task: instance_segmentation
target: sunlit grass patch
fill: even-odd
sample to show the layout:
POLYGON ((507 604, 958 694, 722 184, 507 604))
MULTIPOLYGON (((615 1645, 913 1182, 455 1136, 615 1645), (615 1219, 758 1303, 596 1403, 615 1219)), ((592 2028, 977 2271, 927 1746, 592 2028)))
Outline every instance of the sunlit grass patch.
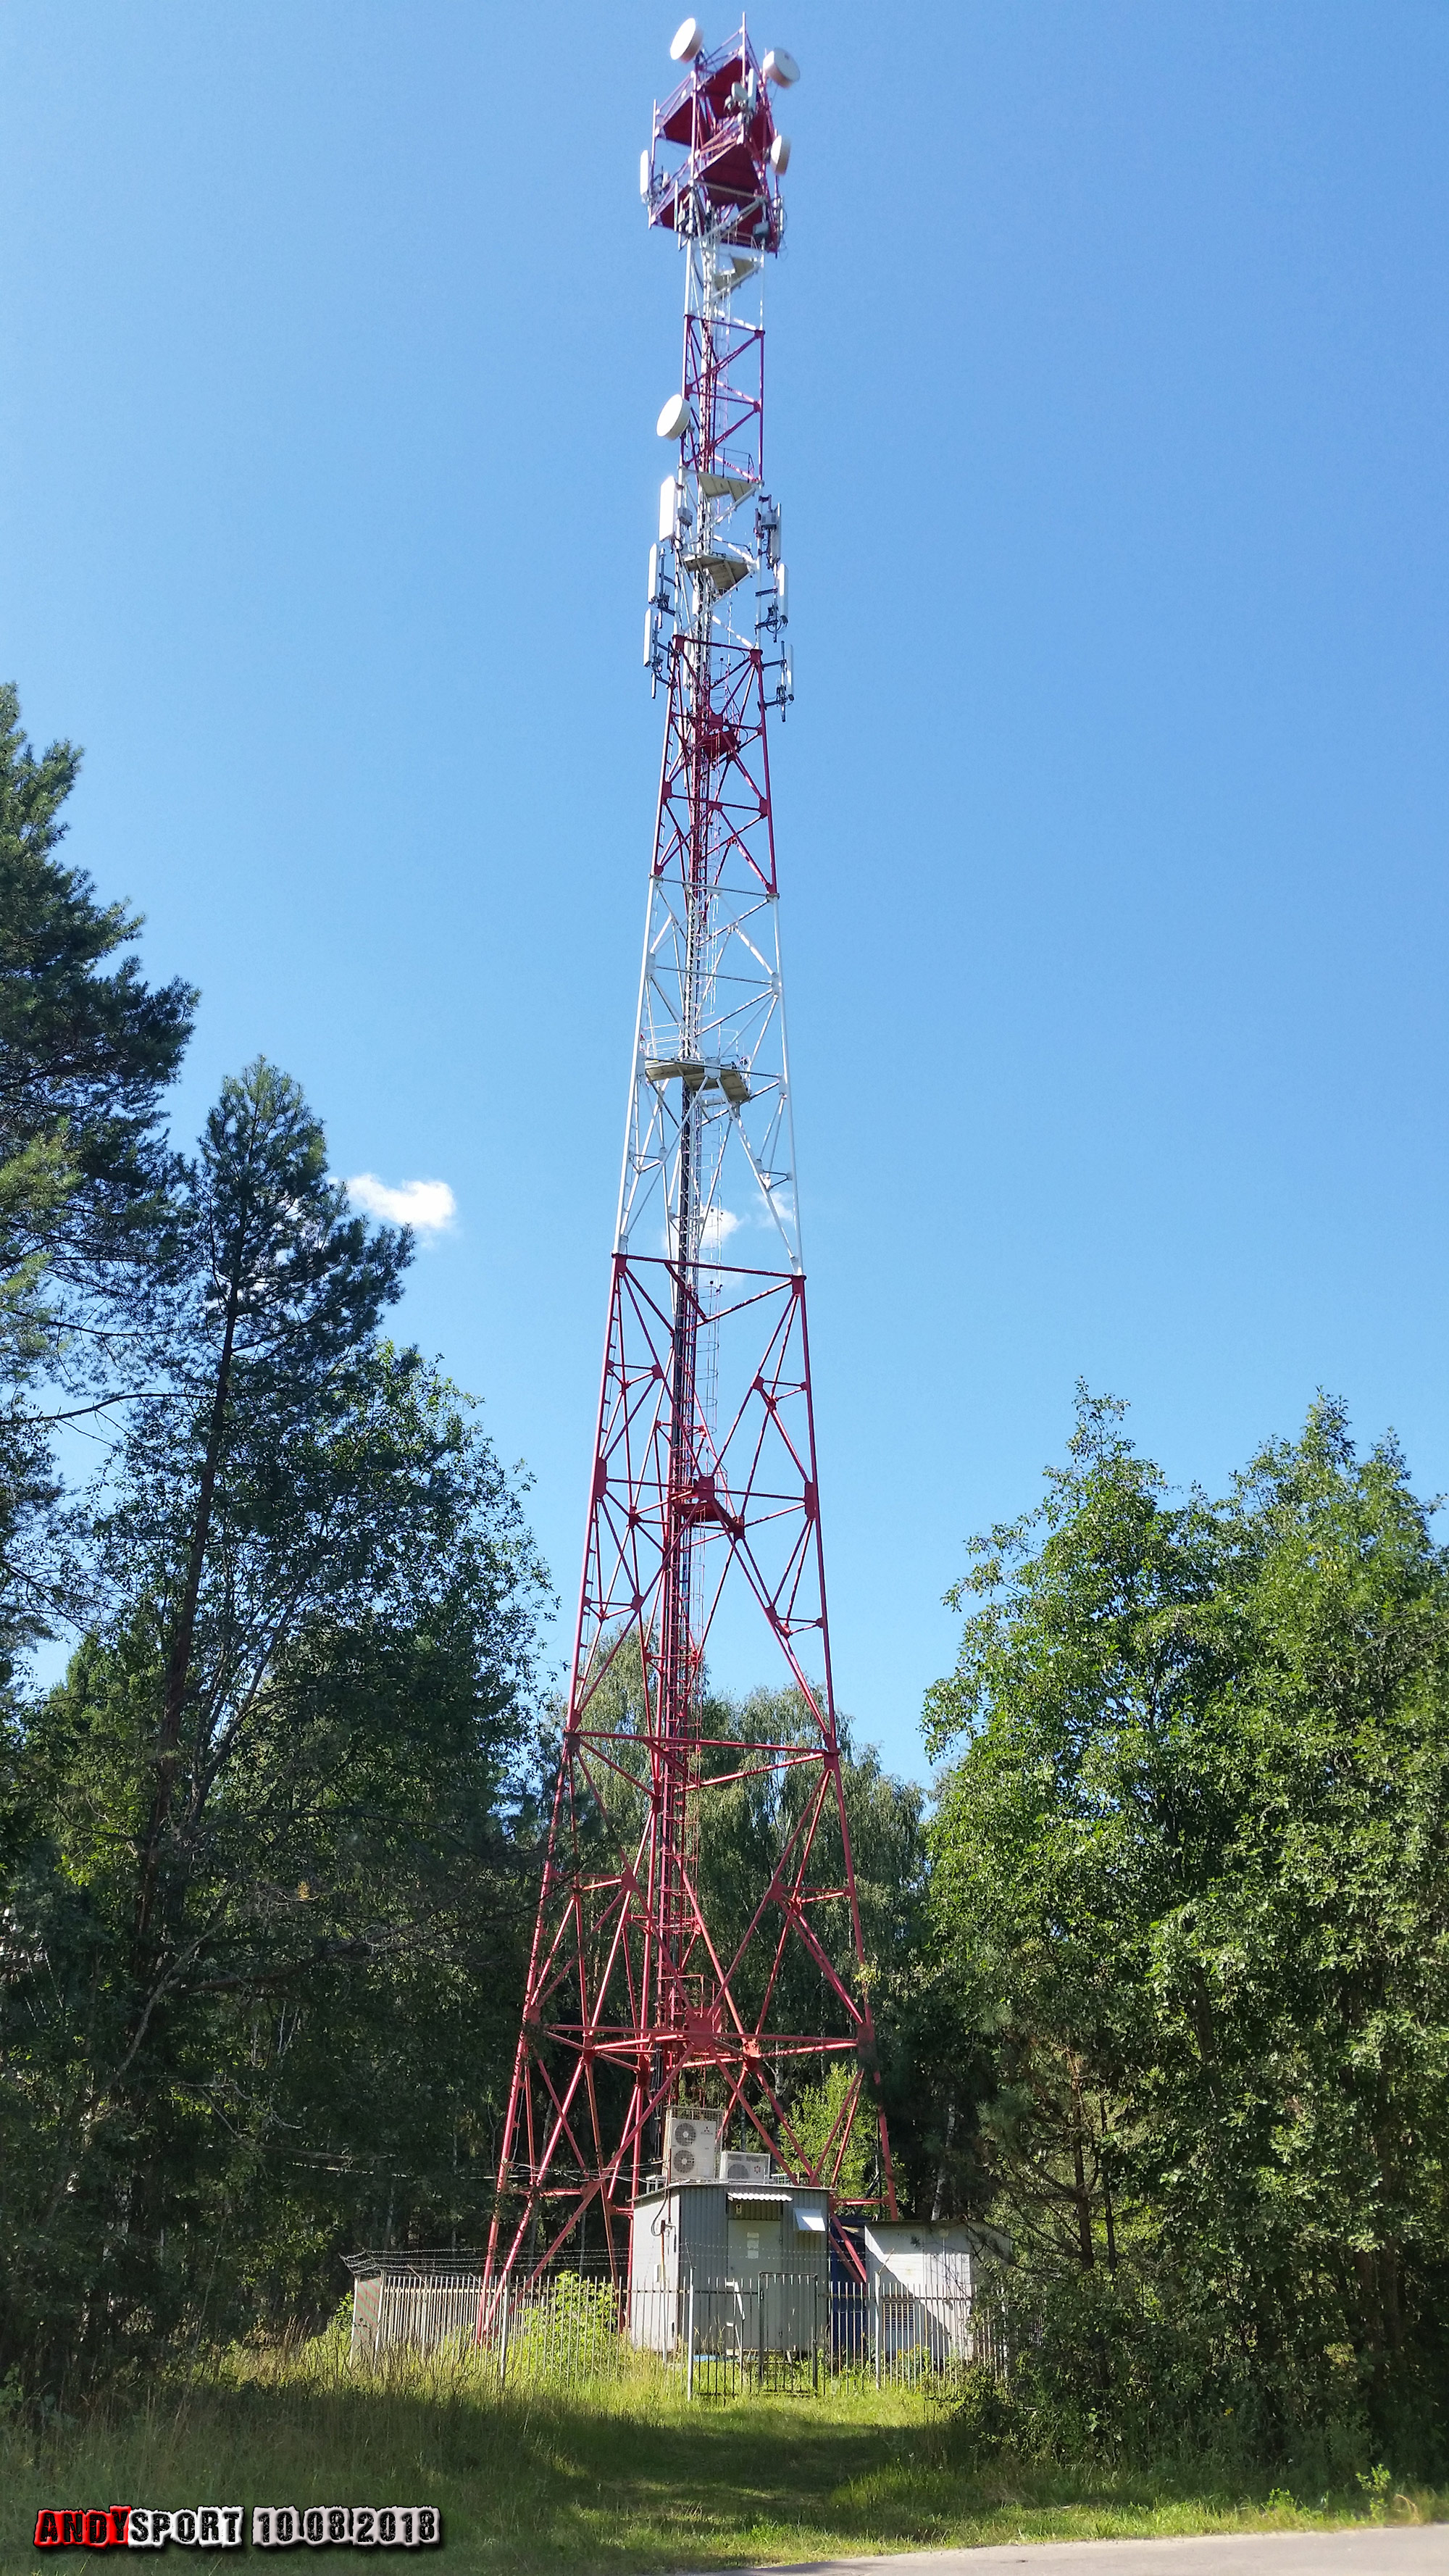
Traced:
MULTIPOLYGON (((33 2518, 39 2503, 431 2503, 442 2507, 446 2540, 440 2564, 455 2576, 542 2576, 542 2570, 620 2576, 927 2546, 1317 2527, 1340 2521, 1437 2518, 1449 2499, 1363 2471, 1330 2495, 1299 2497, 1289 2481, 1226 2471, 1220 2463, 1152 2470, 1054 2466, 975 2452, 959 2424, 911 2394, 846 2381, 817 2397, 741 2396, 688 2405, 679 2374, 649 2356, 630 2356, 618 2374, 568 2392, 521 2386, 500 2393, 491 2365, 463 2351, 353 2373, 336 2332, 305 2345, 232 2353, 210 2370, 35 2435, 12 2428, 0 2439, 0 2570, 34 2569, 33 2518)), ((188 2566, 236 2566, 196 2552, 188 2566)))

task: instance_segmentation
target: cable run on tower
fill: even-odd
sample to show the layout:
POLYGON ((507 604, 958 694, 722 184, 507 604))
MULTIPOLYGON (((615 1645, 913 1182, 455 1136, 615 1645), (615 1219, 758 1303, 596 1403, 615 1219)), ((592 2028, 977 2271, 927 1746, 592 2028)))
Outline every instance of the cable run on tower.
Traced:
POLYGON ((671 47, 682 77, 655 113, 639 180, 650 227, 676 236, 684 270, 681 374, 656 423, 671 453, 649 557, 644 660, 666 713, 600 1396, 566 1716, 489 2248, 485 2303, 505 2279, 591 2245, 618 2277, 629 2262, 631 2212, 664 2166, 668 2123, 765 2155, 798 2184, 835 2191, 863 2121, 875 2142, 873 2203, 895 2210, 844 1791, 829 1642, 782 972, 768 734, 793 697, 781 510, 766 481, 763 289, 785 231, 780 182, 791 153, 774 111, 799 69, 782 49, 757 55, 746 27, 713 52, 689 18, 671 47), (724 1896, 710 1852, 743 1797, 759 1827, 755 1881, 724 1896), (712 1638, 769 1683, 740 1706, 710 1697, 705 1663, 712 1638), (807 2148, 791 2112, 836 2067, 831 2135, 807 2148))

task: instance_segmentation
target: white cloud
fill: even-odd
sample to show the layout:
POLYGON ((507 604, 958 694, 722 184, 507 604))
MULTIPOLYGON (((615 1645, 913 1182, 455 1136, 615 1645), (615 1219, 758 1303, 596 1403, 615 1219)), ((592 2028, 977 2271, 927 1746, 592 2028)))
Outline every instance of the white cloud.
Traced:
POLYGON ((371 1172, 348 1178, 345 1185, 353 1204, 390 1223, 408 1225, 423 1233, 438 1233, 451 1228, 456 1214, 456 1201, 451 1187, 441 1180, 413 1180, 392 1188, 371 1172))
POLYGON ((741 1223, 740 1216, 721 1206, 710 1209, 701 1228, 700 1249, 705 1254, 718 1252, 741 1223))
MULTIPOLYGON (((737 1229, 750 1223, 750 1219, 721 1206, 716 1206, 707 1211, 700 1226, 699 1253, 706 1260, 716 1258, 737 1229)), ((673 1258, 675 1250, 675 1229, 671 1220, 661 1230, 657 1239, 660 1250, 669 1258, 673 1258)))

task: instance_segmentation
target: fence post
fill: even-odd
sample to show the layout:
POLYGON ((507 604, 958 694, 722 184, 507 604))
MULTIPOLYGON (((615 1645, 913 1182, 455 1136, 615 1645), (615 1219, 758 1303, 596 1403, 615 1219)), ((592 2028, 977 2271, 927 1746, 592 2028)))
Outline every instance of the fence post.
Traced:
POLYGON ((692 2400, 693 2393, 694 2371, 695 2320, 694 2311, 695 2298, 693 2274, 691 2274, 688 2290, 687 2317, 687 2356, 686 2389, 687 2400, 692 2400))
POLYGON ((813 2285, 814 2314, 812 2338, 812 2393, 818 2396, 820 2383, 820 2347, 821 2343, 820 2320, 821 2309, 820 2284, 817 2279, 813 2285))
POLYGON ((510 2314, 511 2283, 505 2282, 503 2296, 499 2350, 499 2383, 501 2392, 505 2384, 508 2350, 510 2314))
POLYGON ((874 2360, 874 2384, 878 2391, 882 2382, 881 2320, 881 2276, 878 2269, 872 2279, 872 2325, 874 2360))

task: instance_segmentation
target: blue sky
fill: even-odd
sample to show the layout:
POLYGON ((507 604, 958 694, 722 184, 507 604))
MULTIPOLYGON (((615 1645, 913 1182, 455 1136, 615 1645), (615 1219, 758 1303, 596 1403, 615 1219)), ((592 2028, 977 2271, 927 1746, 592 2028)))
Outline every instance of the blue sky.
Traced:
MULTIPOLYGON (((1427 0, 970 0, 900 9, 772 0, 751 31, 796 53, 787 247, 769 286, 769 446, 787 521, 797 701, 773 765, 837 1689, 895 1766, 920 1772, 919 1704, 955 1641, 942 1601, 969 1531, 1027 1505, 1068 1430, 1074 1379, 1129 1397, 1137 1436, 1177 1480, 1219 1486, 1265 1434, 1293 1430, 1320 1384, 1345 1396, 1363 1438, 1396 1426, 1423 1489, 1449 1486, 1445 1013, 1449 474, 1449 6, 1427 0)), ((653 419, 677 376, 678 259, 643 223, 635 176, 675 19, 653 5, 492 7, 483 0, 9 0, 0 16, 0 224, 7 247, 1 659, 35 735, 85 743, 70 852, 147 914, 146 963, 204 989, 177 1125, 193 1135, 221 1076, 261 1049, 298 1076, 326 1121, 338 1170, 447 1183, 459 1214, 416 1263, 402 1321, 480 1396, 502 1453, 529 1461, 535 1527, 566 1602, 576 1591, 661 721, 638 661, 659 463, 653 419)))

